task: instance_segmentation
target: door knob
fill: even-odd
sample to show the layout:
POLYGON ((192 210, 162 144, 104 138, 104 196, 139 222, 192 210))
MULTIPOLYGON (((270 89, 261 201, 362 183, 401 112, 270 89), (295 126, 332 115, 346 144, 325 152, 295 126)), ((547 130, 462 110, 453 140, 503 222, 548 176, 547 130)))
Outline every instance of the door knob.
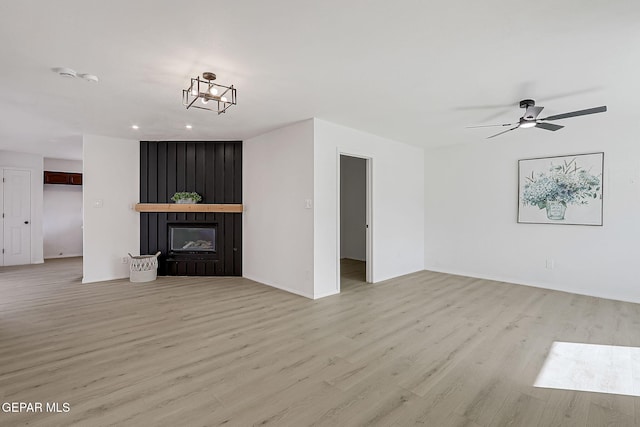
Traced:
POLYGON ((29 221, 24 221, 24 224, 29 224, 29 221))

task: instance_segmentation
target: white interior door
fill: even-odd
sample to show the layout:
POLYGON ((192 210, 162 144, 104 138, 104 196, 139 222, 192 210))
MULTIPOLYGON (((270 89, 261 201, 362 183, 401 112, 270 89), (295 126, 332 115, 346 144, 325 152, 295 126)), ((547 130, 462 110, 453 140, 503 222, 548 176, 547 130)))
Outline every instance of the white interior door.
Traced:
POLYGON ((3 266, 29 264, 31 260, 31 208, 30 204, 31 196, 31 175, 30 171, 10 169, 3 169, 3 176, 3 266))

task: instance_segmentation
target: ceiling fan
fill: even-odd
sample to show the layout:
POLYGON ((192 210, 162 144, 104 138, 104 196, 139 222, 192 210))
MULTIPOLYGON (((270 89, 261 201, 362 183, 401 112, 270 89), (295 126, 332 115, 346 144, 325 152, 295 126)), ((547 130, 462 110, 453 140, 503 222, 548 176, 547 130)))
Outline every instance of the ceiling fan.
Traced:
POLYGON ((487 139, 495 137, 519 128, 530 128, 535 127, 551 131, 556 131, 564 127, 564 126, 546 122, 562 119, 598 113, 607 112, 607 107, 603 106, 581 110, 554 115, 543 118, 537 118, 544 107, 535 106, 535 101, 531 99, 520 100, 519 107, 525 109, 525 113, 516 123, 512 123, 489 125, 469 126, 468 128, 490 127, 503 126, 501 127, 512 126, 512 128, 487 137, 487 139))

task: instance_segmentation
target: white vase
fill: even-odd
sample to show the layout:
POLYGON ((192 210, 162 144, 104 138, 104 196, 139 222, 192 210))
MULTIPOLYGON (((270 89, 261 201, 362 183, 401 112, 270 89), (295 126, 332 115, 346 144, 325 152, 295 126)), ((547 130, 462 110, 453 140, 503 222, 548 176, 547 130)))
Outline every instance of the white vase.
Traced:
POLYGON ((548 220, 564 220, 565 213, 566 209, 566 205, 561 202, 557 201, 546 201, 546 212, 548 220))
POLYGON ((197 202, 193 199, 180 199, 176 201, 176 204, 194 204, 197 202))

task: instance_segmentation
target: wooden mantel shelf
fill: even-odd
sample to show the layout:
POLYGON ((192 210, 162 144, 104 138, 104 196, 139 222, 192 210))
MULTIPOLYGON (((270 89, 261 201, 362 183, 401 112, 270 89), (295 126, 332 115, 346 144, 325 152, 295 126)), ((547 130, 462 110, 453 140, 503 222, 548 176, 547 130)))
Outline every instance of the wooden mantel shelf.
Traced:
POLYGON ((151 203, 139 203, 135 205, 135 210, 139 212, 212 212, 235 213, 243 213, 243 204, 177 204, 171 203, 167 204, 151 203))

